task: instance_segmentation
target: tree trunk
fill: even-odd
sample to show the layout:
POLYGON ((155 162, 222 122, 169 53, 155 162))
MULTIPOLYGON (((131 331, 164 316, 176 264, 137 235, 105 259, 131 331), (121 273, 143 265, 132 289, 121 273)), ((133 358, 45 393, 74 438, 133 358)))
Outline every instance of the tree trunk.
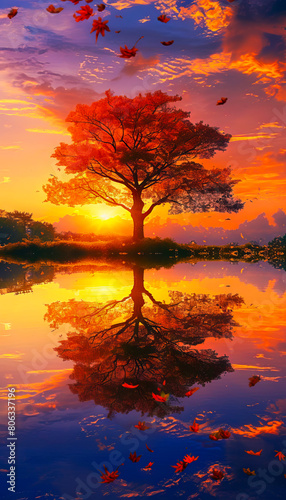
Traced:
POLYGON ((142 201, 140 193, 136 193, 134 194, 133 195, 133 205, 131 209, 131 216, 133 220, 133 241, 136 242, 140 241, 140 240, 144 239, 144 216, 142 212, 143 212, 144 202, 142 201))
POLYGON ((143 295, 145 289, 144 288, 144 269, 140 267, 136 266, 134 266, 133 271, 134 283, 133 288, 131 292, 131 297, 133 301, 134 305, 134 315, 139 319, 142 315, 141 309, 144 304, 144 300, 143 295))

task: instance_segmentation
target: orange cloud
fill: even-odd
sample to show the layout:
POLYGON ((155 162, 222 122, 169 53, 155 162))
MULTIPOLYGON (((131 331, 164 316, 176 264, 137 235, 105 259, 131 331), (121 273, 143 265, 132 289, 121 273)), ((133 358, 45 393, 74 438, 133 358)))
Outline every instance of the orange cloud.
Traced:
POLYGON ((193 19, 196 24, 201 27, 206 27, 213 32, 217 32, 224 28, 228 26, 230 22, 233 15, 233 9, 228 6, 222 6, 218 1, 212 0, 197 0, 188 7, 181 7, 179 13, 178 17, 184 20, 187 18, 193 19))
POLYGON ((273 420, 275 421, 270 421, 266 423, 268 424, 258 426, 254 426, 251 424, 243 426, 245 428, 234 428, 233 427, 232 432, 239 435, 242 435, 243 437, 252 438, 256 437, 262 434, 279 434, 279 430, 282 425, 284 424, 283 421, 279 421, 273 420))

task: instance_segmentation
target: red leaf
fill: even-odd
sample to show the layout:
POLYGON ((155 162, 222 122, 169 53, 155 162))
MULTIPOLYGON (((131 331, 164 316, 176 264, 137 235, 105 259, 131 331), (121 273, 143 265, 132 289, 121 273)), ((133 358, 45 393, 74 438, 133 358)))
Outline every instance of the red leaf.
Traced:
POLYGON ((261 377, 256 375, 249 378, 249 387, 252 387, 256 385, 261 379, 261 377))
POLYGON ((252 471, 248 468, 243 468, 243 472, 250 476, 252 475, 256 475, 255 471, 252 471))
POLYGON ((133 463, 138 462, 139 462, 140 459, 142 455, 137 456, 136 454, 136 450, 133 454, 130 452, 129 458, 133 463))
POLYGON ((76 22, 82 21, 88 19, 93 13, 93 9, 86 5, 87 6, 82 6, 80 10, 76 11, 76 13, 72 16, 75 18, 76 22), (79 16, 76 16, 76 14, 79 14, 79 16))
POLYGON ((172 40, 165 42, 166 41, 160 42, 160 43, 165 46, 169 46, 173 44, 174 42, 174 40, 172 40))
POLYGON ((152 392, 152 396, 156 401, 161 402, 166 402, 166 400, 167 400, 169 396, 168 394, 163 397, 159 395, 157 395, 152 392))
POLYGON ((105 10, 106 7, 105 4, 102 3, 97 5, 97 9, 99 12, 103 12, 101 11, 105 10))
POLYGON ((261 450, 257 452, 251 451, 253 450, 247 451, 245 450, 246 453, 250 455, 259 456, 260 456, 262 452, 262 448, 261 450))
POLYGON ((217 101, 217 105, 221 105, 225 104, 228 99, 227 97, 221 97, 221 99, 217 101))
POLYGON ((158 21, 160 21, 164 23, 166 23, 172 18, 168 18, 165 14, 160 15, 158 18, 157 16, 158 21))
POLYGON ((198 389, 199 391, 199 387, 195 387, 197 388, 194 388, 190 390, 187 392, 186 392, 185 396, 189 397, 194 394, 198 389))
POLYGON ((137 425, 134 425, 134 427, 139 429, 140 430, 144 431, 145 430, 150 428, 144 424, 146 423, 143 421, 144 422, 139 421, 137 425))
POLYGON ((12 8, 8 14, 7 15, 8 18, 11 19, 17 15, 18 11, 18 9, 16 8, 12 8))
POLYGON ((110 21, 102 21, 101 17, 99 17, 98 20, 94 20, 93 23, 92 28, 90 33, 94 33, 92 32, 96 31, 96 42, 97 42, 99 34, 100 34, 103 36, 105 36, 105 31, 111 32, 107 24, 110 21))
POLYGON ((117 479, 119 475, 119 473, 117 469, 115 471, 109 472, 105 465, 103 466, 105 471, 104 473, 100 471, 99 471, 101 474, 102 483, 110 483, 117 479))
POLYGON ((50 13, 55 13, 53 14, 59 13, 64 10, 62 9, 64 8, 55 8, 54 5, 50 4, 52 5, 48 5, 50 6, 45 9, 50 13))
POLYGON ((222 471, 218 469, 213 468, 211 478, 215 480, 219 480, 223 479, 223 478, 225 475, 226 474, 222 471))
POLYGON ((184 461, 188 464, 193 462, 194 461, 198 460, 199 456, 195 457, 193 456, 187 455, 184 457, 184 461))
POLYGON ((126 383, 123 383, 122 386, 123 387, 131 389, 137 388, 139 385, 140 384, 134 385, 126 383))
POLYGON ((176 473, 181 472, 187 467, 188 463, 184 461, 180 461, 175 465, 170 467, 176 468, 175 469, 175 471, 176 473))
POLYGON ((149 464, 142 469, 145 470, 151 470, 151 468, 154 463, 153 462, 149 462, 149 464))
POLYGON ((280 458, 279 459, 279 461, 285 460, 285 456, 282 452, 278 452, 276 449, 275 452, 277 452, 275 456, 276 457, 280 458))
POLYGON ((194 419, 193 425, 190 425, 190 430, 196 433, 199 431, 199 426, 196 422, 196 419, 194 419))
POLYGON ((153 453, 155 451, 150 448, 149 447, 146 443, 145 445, 148 451, 153 453))

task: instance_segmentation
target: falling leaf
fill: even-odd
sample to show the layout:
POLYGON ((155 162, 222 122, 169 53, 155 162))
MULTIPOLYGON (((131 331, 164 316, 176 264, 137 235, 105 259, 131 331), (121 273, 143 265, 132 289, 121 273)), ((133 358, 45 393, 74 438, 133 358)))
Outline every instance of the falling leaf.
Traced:
POLYGON ((148 451, 153 453, 155 451, 153 450, 152 450, 146 443, 145 445, 148 451))
POLYGON ((139 462, 140 459, 142 455, 137 456, 136 453, 136 451, 133 453, 130 452, 129 458, 133 463, 138 462, 139 462))
POLYGON ((195 387, 197 388, 194 388, 190 390, 187 392, 186 392, 185 396, 189 397, 194 394, 198 389, 199 391, 199 387, 195 387))
POLYGON ((285 460, 285 455, 281 452, 279 452, 276 450, 275 449, 276 455, 274 456, 279 458, 279 461, 285 460))
POLYGON ((256 456, 260 456, 262 452, 262 448, 260 451, 256 452, 255 452, 251 450, 247 451, 246 449, 245 451, 247 454, 256 456))
POLYGON ((123 383, 122 386, 123 387, 131 389, 137 388, 139 385, 140 384, 134 385, 126 383, 123 383))
POLYGON ((59 13, 65 9, 58 7, 60 8, 55 8, 54 5, 50 4, 52 5, 50 5, 45 9, 50 13, 55 13, 53 14, 59 13))
POLYGON ((256 475, 255 471, 251 471, 249 468, 245 469, 247 468, 243 468, 243 472, 250 476, 252 475, 256 475))
POLYGON ((194 419, 194 421, 192 425, 189 426, 190 430, 196 433, 199 431, 199 426, 196 422, 196 419, 194 419))
POLYGON ((222 480, 225 475, 226 474, 222 471, 218 469, 215 469, 215 467, 212 471, 211 479, 216 480, 222 480))
POLYGON ((115 31, 115 33, 120 33, 121 31, 120 29, 119 31, 115 31))
POLYGON ((18 9, 16 8, 12 8, 8 14, 7 15, 8 18, 11 19, 17 15, 18 11, 18 9))
POLYGON ((164 23, 166 23, 172 18, 168 18, 165 14, 160 15, 158 18, 157 16, 158 21, 160 21, 164 23))
POLYGON ((221 105, 225 104, 228 99, 227 97, 221 97, 221 99, 217 101, 217 105, 221 105))
POLYGON ((117 479, 119 475, 119 473, 117 469, 115 471, 111 472, 110 473, 104 464, 103 466, 105 471, 104 473, 100 471, 99 471, 101 474, 102 483, 110 483, 117 479))
POLYGON ((73 14, 74 19, 75 17, 76 22, 82 21, 88 19, 93 13, 93 9, 86 5, 87 6, 82 6, 80 10, 76 11, 77 12, 73 14), (79 14, 79 16, 76 16, 76 14, 79 14))
POLYGON ((165 46, 169 46, 173 44, 174 42, 174 40, 169 40, 171 41, 168 41, 164 42, 166 41, 160 42, 160 43, 165 46))
POLYGON ((167 394, 163 396, 157 395, 152 392, 152 396, 156 401, 161 402, 166 402, 168 399, 169 398, 169 394, 167 394))
POLYGON ((129 59, 127 58, 135 57, 136 53, 138 50, 138 49, 134 47, 130 49, 129 50, 126 44, 124 48, 120 47, 120 49, 121 55, 118 57, 125 58, 129 59))
POLYGON ((134 425, 134 427, 139 429, 140 430, 144 431, 145 430, 150 428, 144 424, 146 423, 143 421, 144 422, 139 421, 137 425, 134 425))
POLYGON ((149 462, 149 464, 142 469, 145 470, 151 470, 152 466, 154 463, 155 462, 149 462))
POLYGON ((252 387, 256 385, 261 379, 261 377, 256 375, 249 378, 249 387, 252 387))
POLYGON ((99 34, 100 34, 103 36, 105 36, 105 31, 111 32, 107 24, 110 21, 102 21, 101 17, 99 17, 98 20, 94 20, 93 22, 92 29, 90 33, 94 33, 92 32, 96 31, 96 42, 97 42, 99 34))
POLYGON ((106 7, 105 4, 102 3, 97 5, 97 9, 99 12, 103 12, 101 11, 105 10, 106 7))

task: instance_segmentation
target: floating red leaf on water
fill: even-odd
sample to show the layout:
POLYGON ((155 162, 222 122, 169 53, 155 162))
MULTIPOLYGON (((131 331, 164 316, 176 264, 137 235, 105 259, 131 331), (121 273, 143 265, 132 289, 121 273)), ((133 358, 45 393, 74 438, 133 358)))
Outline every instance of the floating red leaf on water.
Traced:
POLYGON ((278 452, 276 449, 275 452, 277 452, 275 456, 276 457, 278 457, 280 461, 285 460, 285 456, 282 452, 278 452))
POLYGON ((142 469, 145 470, 151 470, 152 466, 154 463, 153 462, 149 462, 149 464, 142 469))
POLYGON ((209 438, 212 440, 218 441, 219 440, 218 433, 213 433, 209 435, 209 438))
POLYGON ((168 17, 164 14, 161 15, 157 17, 158 21, 165 23, 167 23, 171 18, 168 17))
POLYGON ((252 475, 256 475, 255 471, 252 471, 248 468, 243 468, 243 472, 250 476, 252 475))
POLYGON ((185 396, 189 397, 194 394, 198 389, 199 391, 199 387, 195 387, 197 388, 194 388, 190 390, 187 392, 186 392, 185 396))
POLYGON ((115 31, 115 33, 120 33, 121 31, 120 29, 119 31, 115 31))
POLYGON ((212 471, 211 479, 216 480, 222 480, 225 475, 226 474, 222 471, 218 469, 215 469, 215 467, 212 471))
POLYGON ((192 425, 189 426, 190 430, 196 433, 199 431, 199 426, 196 422, 196 419, 194 419, 194 421, 192 425))
POLYGON ((157 395, 152 392, 152 396, 156 401, 161 402, 166 402, 169 397, 169 394, 166 394, 162 396, 163 395, 157 395))
POLYGON ((153 453, 155 451, 153 450, 152 450, 146 443, 145 445, 148 451, 153 453))
POLYGON ((186 455, 182 461, 177 462, 177 464, 171 467, 175 468, 175 471, 176 473, 181 472, 187 467, 187 465, 195 461, 199 458, 198 456, 196 457, 188 455, 186 455))
POLYGON ((123 383, 122 386, 123 387, 131 389, 137 388, 139 385, 140 384, 134 385, 126 383, 123 383))
POLYGON ((210 434, 209 437, 210 439, 215 440, 224 439, 228 439, 231 435, 230 431, 225 430, 221 428, 219 430, 215 432, 210 434))
POLYGON ((174 40, 169 40, 171 41, 166 41, 160 42, 161 44, 165 46, 169 46, 173 44, 174 42, 174 40))
POLYGON ((181 472, 187 467, 188 463, 184 461, 179 461, 176 465, 172 466, 171 467, 175 468, 175 472, 177 473, 181 472))
POLYGON ((187 455, 184 457, 184 461, 188 464, 193 462, 194 461, 198 460, 199 456, 195 457, 193 456, 187 455))
POLYGON ((105 4, 102 3, 97 5, 97 9, 99 12, 103 12, 101 11, 105 10, 106 7, 105 4))
POLYGON ((256 385, 261 379, 261 377, 256 375, 255 375, 249 378, 249 387, 252 387, 256 385))
POLYGON ((144 422, 139 421, 137 425, 134 425, 134 427, 139 429, 140 430, 144 431, 145 430, 150 428, 144 424, 146 423, 143 421, 144 422))
POLYGON ((247 454, 256 456, 260 456, 262 452, 262 448, 260 451, 256 452, 255 452, 251 450, 247 451, 246 449, 245 451, 247 454))
POLYGON ((119 473, 117 469, 115 471, 109 472, 105 465, 103 466, 105 471, 106 472, 100 472, 101 474, 102 483, 110 483, 117 479, 119 475, 119 473))
POLYGON ((231 436, 231 432, 227 430, 223 430, 221 427, 218 432, 219 434, 219 438, 223 439, 227 439, 231 436))
POLYGON ((12 8, 8 14, 7 15, 8 18, 11 19, 17 15, 18 11, 18 9, 16 8, 12 8))
POLYGON ((120 15, 117 15, 114 17, 119 18, 124 18, 120 15))
POLYGON ((99 34, 100 34, 103 36, 105 36, 105 31, 111 32, 107 24, 110 21, 102 21, 101 17, 97 18, 99 19, 93 21, 92 29, 90 33, 94 33, 92 32, 96 31, 96 42, 97 42, 99 34))
POLYGON ((217 101, 217 104, 215 105, 222 105, 226 103, 228 99, 227 97, 221 97, 221 99, 217 101))
POLYGON ((73 14, 74 19, 75 17, 76 22, 82 21, 88 19, 93 13, 93 9, 86 5, 87 6, 82 6, 80 10, 73 14), (76 14, 79 14, 77 17, 76 14))
POLYGON ((52 5, 50 5, 45 9, 50 13, 59 13, 65 9, 58 7, 60 8, 55 8, 54 5, 50 4, 52 5))
POLYGON ((138 462, 139 462, 140 459, 142 455, 137 456, 136 453, 136 451, 133 453, 130 452, 129 458, 133 463, 138 462))

